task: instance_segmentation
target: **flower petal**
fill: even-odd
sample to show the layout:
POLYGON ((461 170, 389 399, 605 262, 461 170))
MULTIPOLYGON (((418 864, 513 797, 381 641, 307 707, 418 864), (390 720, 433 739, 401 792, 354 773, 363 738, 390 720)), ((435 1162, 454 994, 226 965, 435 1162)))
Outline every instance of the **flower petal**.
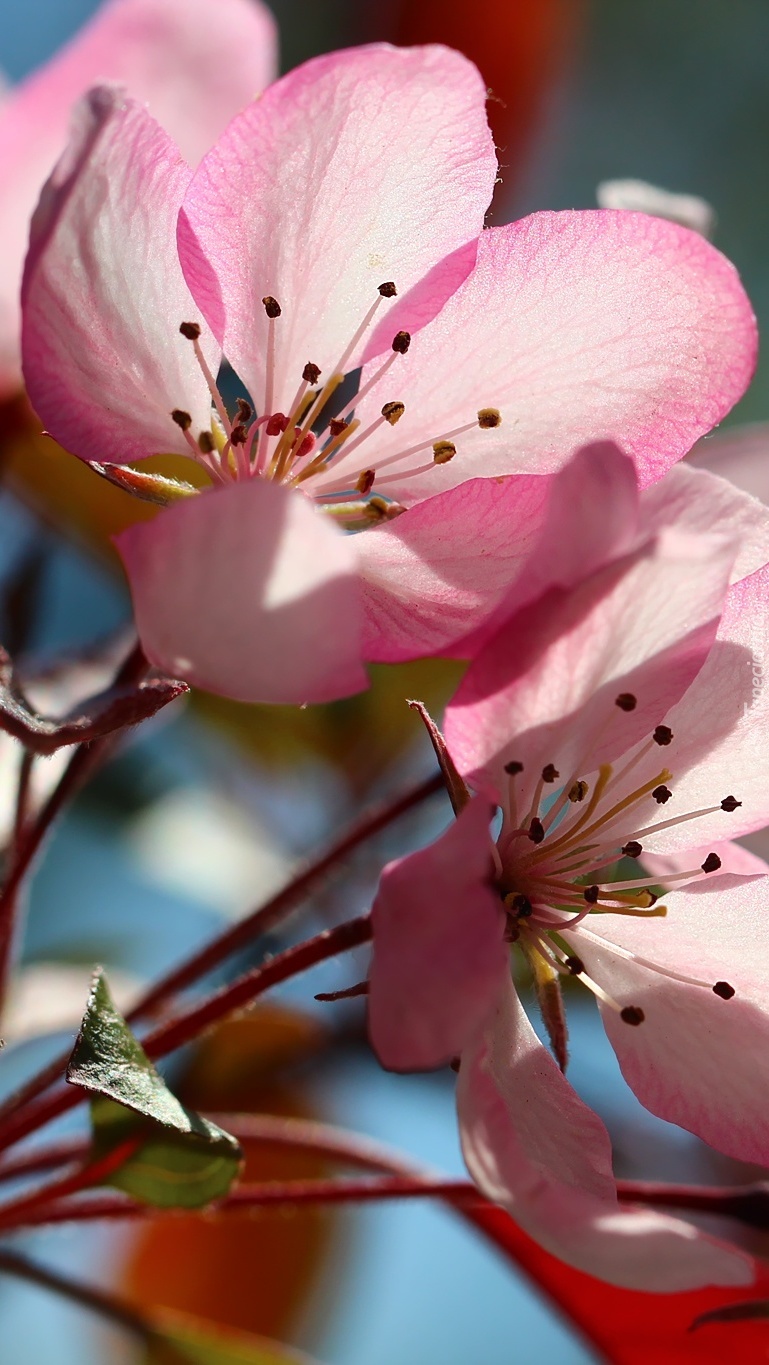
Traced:
POLYGON ((367 683, 360 662, 360 614, 353 542, 344 536, 303 497, 273 482, 254 481, 204 493, 163 511, 154 521, 134 525, 116 539, 128 573, 140 637, 150 660, 162 669, 211 691, 244 701, 299 703, 325 701, 361 690, 367 683))
POLYGON ((179 144, 183 155, 194 165, 236 112, 273 78, 276 61, 276 33, 271 14, 258 0, 204 0, 110 0, 58 55, 4 99, 0 108, 0 394, 20 386, 18 296, 29 223, 40 189, 66 143, 72 106, 94 82, 107 79, 124 83, 139 101, 148 101, 152 114, 179 144))
MULTIPOLYGON (((396 428, 383 427, 368 458, 369 466, 423 441, 432 442, 474 419, 478 410, 491 405, 501 411, 502 425, 487 430, 474 427, 456 439, 457 457, 410 480, 408 469, 425 463, 425 453, 403 457, 377 482, 381 491, 407 504, 472 477, 559 469, 576 447, 610 438, 635 459, 642 486, 656 479, 690 449, 695 439, 718 422, 745 390, 755 364, 756 336, 752 310, 732 265, 698 235, 682 227, 637 213, 587 211, 540 214, 482 233, 476 268, 433 322, 413 339, 404 365, 372 389, 358 412, 365 425, 388 399, 403 400, 407 409, 396 428)), ((346 472, 341 459, 325 478, 329 484, 346 472)))
POLYGON ((742 1284, 752 1282, 749 1257, 702 1234, 682 1221, 650 1211, 620 1209, 612 1174, 609 1136, 599 1118, 583 1104, 533 1031, 509 982, 481 1040, 461 1057, 457 1098, 463 1151, 469 1171, 484 1194, 507 1207, 521 1227, 557 1257, 612 1284, 658 1292, 675 1292, 709 1283, 742 1284))
MULTIPOLYGON (((113 87, 99 87, 80 104, 70 146, 47 183, 33 219, 23 287, 23 350, 25 378, 30 399, 50 433, 66 448, 87 460, 126 462, 158 452, 190 453, 181 431, 170 416, 177 408, 190 414, 193 433, 210 428, 210 396, 190 342, 179 334, 179 325, 197 311, 182 277, 175 249, 175 218, 191 173, 172 142, 144 108, 113 87)), ((217 370, 219 353, 209 333, 200 338, 210 365, 217 370)))
POLYGON ((480 1028, 508 970, 506 949, 503 940, 505 916, 499 895, 491 886, 490 806, 482 797, 469 803, 442 836, 429 847, 386 866, 372 911, 373 947, 369 991, 369 1029, 372 1045, 383 1065, 396 1071, 439 1068, 455 1058, 480 1028))
MULTIPOLYGON (((644 490, 641 499, 642 525, 647 534, 658 531, 662 526, 676 526, 681 530, 699 534, 715 531, 733 538, 738 549, 731 573, 731 583, 751 574, 769 562, 769 512, 750 491, 732 483, 726 470, 710 473, 701 468, 693 468, 687 463, 680 463, 670 470, 664 479, 644 490)), ((769 439, 764 453, 769 457, 769 439)))
MULTIPOLYGON (((236 370, 264 411, 267 322, 261 298, 273 295, 283 310, 275 326, 276 358, 271 410, 288 412, 305 364, 311 360, 329 379, 374 301, 380 284, 393 281, 398 288, 397 319, 382 332, 378 349, 387 349, 398 328, 414 329, 430 319, 474 265, 475 247, 496 176, 496 160, 485 114, 485 88, 475 67, 458 54, 438 46, 398 49, 380 44, 317 57, 283 78, 235 120, 202 163, 191 185, 180 220, 179 247, 190 288, 236 370)), ((370 334, 354 346, 343 369, 355 368, 370 347, 370 334)))
POLYGON ((595 980, 622 1005, 638 1005, 646 1016, 641 1024, 629 1027, 613 1010, 602 1006, 602 1018, 626 1079, 643 1104, 654 1113, 693 1132, 718 1149, 738 1159, 769 1165, 769 1133, 766 1122, 765 1100, 769 1079, 769 926, 766 913, 769 878, 740 877, 730 874, 666 894, 667 917, 642 921, 601 916, 600 933, 575 931, 565 934, 595 980), (721 998, 709 988, 672 980, 616 953, 612 944, 667 968, 711 982, 725 982, 736 990, 732 999, 721 998))
POLYGON ((388 662, 441 652, 470 657, 513 613, 554 585, 569 587, 632 543, 638 498, 633 464, 609 444, 580 451, 563 470, 552 476, 522 475, 500 480, 474 479, 427 500, 359 538, 366 617, 366 658, 388 662))
POLYGON ((710 536, 691 536, 668 529, 644 549, 602 570, 570 592, 555 590, 522 611, 498 633, 471 666, 446 713, 445 737, 459 770, 499 794, 503 789, 505 763, 513 759, 524 764, 519 793, 524 810, 545 763, 553 763, 564 776, 614 760, 651 732, 703 666, 713 643, 734 552, 733 542, 710 536), (635 696, 636 706, 628 712, 615 702, 624 692, 635 696))
POLYGON ((708 471, 730 481, 765 504, 769 502, 769 423, 758 422, 730 427, 712 434, 698 443, 688 457, 688 462, 702 470, 708 471))
POLYGON ((694 869, 700 869, 709 853, 715 853, 720 859, 722 873, 732 873, 743 876, 769 876, 769 865, 758 855, 742 845, 731 840, 693 848, 682 849, 670 854, 643 853, 642 860, 644 868, 664 886, 668 876, 694 869))

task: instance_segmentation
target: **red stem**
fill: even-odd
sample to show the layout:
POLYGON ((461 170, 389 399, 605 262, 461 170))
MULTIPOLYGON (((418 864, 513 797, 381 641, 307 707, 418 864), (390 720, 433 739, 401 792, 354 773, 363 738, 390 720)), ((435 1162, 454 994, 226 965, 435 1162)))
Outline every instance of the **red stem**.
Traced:
POLYGON ((26 1225, 31 1215, 32 1222, 37 1221, 36 1216, 47 1207, 63 1200, 73 1194, 104 1181, 120 1167, 137 1149, 141 1139, 134 1137, 121 1143, 104 1156, 83 1166, 79 1170, 41 1187, 28 1194, 0 1206, 0 1231, 26 1225))

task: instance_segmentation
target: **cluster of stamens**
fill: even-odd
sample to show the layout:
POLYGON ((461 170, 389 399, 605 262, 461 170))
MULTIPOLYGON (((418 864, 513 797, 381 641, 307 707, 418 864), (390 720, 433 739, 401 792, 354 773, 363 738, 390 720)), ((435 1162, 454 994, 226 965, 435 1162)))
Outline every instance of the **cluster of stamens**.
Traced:
MULTIPOLYGON (((602 914, 643 917, 664 916, 667 912, 654 888, 658 880, 651 876, 615 877, 620 859, 641 859, 645 840, 665 829, 720 811, 730 813, 742 804, 730 794, 713 806, 661 820, 652 819, 649 807, 666 805, 672 798, 670 769, 663 767, 630 791, 627 776, 656 750, 669 747, 674 735, 667 725, 658 725, 650 738, 636 747, 619 769, 605 763, 588 779, 576 771, 563 780, 554 763, 545 764, 526 809, 522 809, 518 790, 524 765, 513 759, 505 765, 509 788, 496 852, 498 881, 508 916, 507 939, 524 949, 538 986, 556 987, 559 978, 575 976, 626 1023, 634 1027, 644 1023, 644 1011, 637 1005, 620 1005, 586 971, 585 965, 561 935, 579 926, 587 941, 663 976, 708 989, 727 1001, 736 991, 727 981, 707 981, 669 969, 593 934, 585 922, 591 916, 602 914)), ((722 860, 712 851, 698 867, 665 875, 664 884, 690 883, 718 871, 722 860)), ((565 1062, 565 1026, 547 1017, 548 1004, 543 1012, 559 1059, 565 1062)), ((622 692, 614 701, 619 710, 632 711, 637 705, 634 695, 622 692)), ((539 990, 541 1004, 548 993, 539 990)))
POLYGON ((389 354, 340 415, 330 415, 351 358, 371 325, 382 301, 397 296, 395 283, 388 281, 378 287, 377 296, 334 369, 323 383, 321 369, 312 362, 305 363, 296 393, 287 412, 275 411, 274 394, 276 331, 282 311, 277 299, 268 295, 262 301, 268 321, 265 388, 261 411, 255 414, 251 402, 239 398, 234 416, 229 413, 200 345, 201 328, 197 322, 182 322, 179 331, 191 344, 211 395, 213 407, 212 426, 194 435, 190 413, 178 407, 170 415, 183 433, 192 456, 204 466, 216 484, 261 477, 314 493, 307 485, 316 475, 325 474, 346 458, 338 480, 325 478, 315 500, 347 529, 359 529, 399 514, 404 508, 388 496, 387 487, 452 460, 457 452, 456 439, 476 426, 488 430, 501 424, 500 412, 492 407, 481 408, 472 422, 365 463, 362 448, 385 423, 394 427, 404 415, 406 405, 396 398, 385 402, 378 417, 363 430, 355 411, 363 399, 409 351, 411 336, 402 329, 393 337, 389 354), (355 451, 361 451, 358 462, 348 460, 355 451), (415 464, 405 463, 416 456, 415 464))

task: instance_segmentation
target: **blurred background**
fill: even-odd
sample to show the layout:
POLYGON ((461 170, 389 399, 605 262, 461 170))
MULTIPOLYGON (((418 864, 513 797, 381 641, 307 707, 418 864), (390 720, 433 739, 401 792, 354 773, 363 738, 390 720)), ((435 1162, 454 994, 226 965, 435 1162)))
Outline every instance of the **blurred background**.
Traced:
MULTIPOLYGON (((153 723, 104 771, 61 825, 40 868, 30 898, 22 975, 0 1070, 2 1093, 62 1042, 39 1036, 73 1022, 81 1010, 91 962, 103 961, 122 997, 280 886, 295 863, 368 802, 431 770, 430 756, 403 699, 417 694, 437 710, 457 681, 456 667, 433 663, 375 672, 371 692, 348 702, 302 712, 239 706, 202 696, 153 723)), ((403 43, 439 40, 461 48, 479 64, 492 93, 490 108, 503 172, 493 213, 497 222, 540 208, 592 207, 600 180, 630 176, 706 198, 717 212, 716 244, 739 266, 761 322, 769 322, 769 81, 769 8, 759 0, 497 0, 312 0, 275 0, 284 68, 332 47, 384 38, 403 43)), ((39 1259, 97 1277, 144 1302, 164 1303, 292 1341, 332 1365, 509 1365, 586 1365, 593 1357, 487 1246, 438 1207, 414 1202, 327 1214, 274 1215, 198 1229, 179 1219, 140 1235, 60 1230, 28 1239, 39 1259)), ((305 980, 249 1019, 208 1039, 200 1055, 177 1058, 171 1081, 195 1105, 316 1116, 380 1137, 441 1169, 460 1172, 450 1076, 398 1078, 380 1072, 366 1050, 358 1005, 315 1006, 311 995, 360 979, 347 961, 305 980)), ((16 404, 0 413, 0 456, 7 480, 0 501, 0 568, 5 586, 4 642, 34 608, 34 629, 20 640, 35 672, 56 650, 76 650, 128 624, 128 601, 109 549, 109 534, 136 516, 138 506, 40 438, 16 404)), ((740 1174, 679 1131, 646 1115, 624 1088, 593 1009, 576 993, 570 1003, 574 1084, 610 1125, 620 1175, 727 1181, 740 1174)), ((126 1341, 35 1290, 1 1280, 4 1357, 24 1365, 92 1365, 133 1359, 126 1341)), ((307 908, 292 934, 311 930, 364 909, 383 861, 431 838, 448 817, 440 797, 360 854, 307 908)), ((0 0, 0 67, 14 83, 45 60, 97 9, 92 0, 0 0)), ((732 420, 769 419, 769 362, 763 360, 751 391, 732 420)), ((252 1159, 250 1177, 312 1173, 320 1168, 252 1159)), ((9 796, 0 748, 0 808, 9 796)), ((256 957, 280 945, 273 939, 254 950, 256 957)))

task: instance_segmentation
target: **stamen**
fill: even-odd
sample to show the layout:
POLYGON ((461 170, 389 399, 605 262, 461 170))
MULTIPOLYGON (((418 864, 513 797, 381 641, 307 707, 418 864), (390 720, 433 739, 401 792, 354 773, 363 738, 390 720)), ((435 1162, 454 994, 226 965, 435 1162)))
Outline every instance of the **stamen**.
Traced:
POLYGON ((498 409, 488 407, 479 410, 477 415, 478 419, 478 425, 483 429, 490 429, 498 427, 501 423, 501 416, 498 409))
POLYGON ((637 698, 631 693, 621 693, 615 699, 615 705, 624 712, 632 712, 637 707, 637 698))
POLYGON ((570 788, 568 794, 568 800, 572 803, 579 803, 583 801, 588 792, 588 785, 586 781, 582 780, 577 780, 570 788))
POLYGON ((545 832, 541 820, 535 817, 531 821, 528 830, 528 837, 533 843, 538 844, 544 840, 545 836, 545 832))
POLYGON ((433 463, 440 465, 447 463, 453 459, 456 454, 456 447, 450 440, 441 440, 433 443, 433 463))
POLYGON ((214 377, 207 363, 199 341, 201 330, 200 324, 193 322, 181 322, 179 329, 180 333, 187 339, 192 341, 197 362, 202 372, 215 407, 226 433, 230 433, 230 421, 223 401, 214 377))
POLYGON ((513 776, 520 774, 524 769, 524 765, 520 762, 516 760, 511 760, 504 765, 504 770, 508 775, 513 776))
POLYGON ((597 946, 624 959, 670 979, 711 990, 726 999, 731 998, 735 994, 734 989, 725 982, 713 983, 687 974, 678 972, 628 950, 611 941, 607 940, 587 929, 583 928, 579 932, 597 946), (724 994, 724 989, 732 994, 724 994))
POLYGON ((668 726, 660 725, 655 728, 652 737, 655 743, 660 746, 666 746, 670 744, 673 738, 673 732, 668 726))
POLYGON ((642 1009, 636 1006, 626 1006, 621 1009, 620 1016, 623 1022, 633 1026, 637 1026, 644 1022, 645 1015, 642 1009))
POLYGON ((183 432, 188 431, 191 426, 192 420, 191 415, 185 411, 178 409, 174 409, 171 413, 172 420, 178 425, 183 432))
POLYGON ((654 800, 659 804, 665 804, 669 800, 670 800, 673 794, 669 788, 663 784, 661 784, 654 789, 651 794, 654 800))
POLYGON ((721 809, 726 812, 730 813, 742 806, 742 802, 737 800, 732 795, 728 795, 721 803, 721 809))
POLYGON ((542 778, 543 782, 550 784, 556 781, 560 776, 560 774, 553 764, 549 763, 542 769, 542 778))

